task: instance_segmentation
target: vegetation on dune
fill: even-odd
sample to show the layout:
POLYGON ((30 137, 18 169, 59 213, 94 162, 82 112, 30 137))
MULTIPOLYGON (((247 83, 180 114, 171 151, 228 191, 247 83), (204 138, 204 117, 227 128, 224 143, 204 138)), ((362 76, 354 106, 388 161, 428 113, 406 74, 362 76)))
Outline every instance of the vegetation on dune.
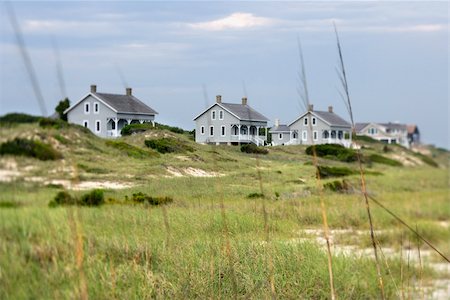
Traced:
POLYGON ((270 152, 266 149, 267 148, 255 146, 257 145, 251 143, 247 144, 243 144, 240 148, 241 152, 247 153, 260 154, 267 154, 270 152))
POLYGON ((325 183, 323 186, 326 190, 334 191, 335 192, 348 192, 352 190, 352 188, 348 182, 348 181, 344 179, 342 180, 337 180, 325 183))
POLYGON ((52 207, 68 205, 92 206, 99 206, 105 203, 103 190, 99 189, 95 189, 81 196, 82 197, 77 197, 64 190, 57 193, 53 200, 49 202, 49 206, 52 207))
POLYGON ((51 145, 46 144, 39 141, 19 138, 15 138, 14 140, 8 141, 0 144, 0 155, 9 155, 24 156, 36 158, 40 160, 52 160, 61 159, 62 157, 61 153, 53 149, 51 145))
POLYGON ((356 172, 348 168, 344 167, 340 167, 322 166, 318 166, 317 168, 321 178, 339 177, 352 175, 356 173, 356 172))
POLYGON ((316 156, 320 157, 329 158, 345 162, 352 162, 357 160, 357 154, 354 150, 346 148, 344 146, 336 144, 321 144, 317 145, 306 147, 305 153, 312 156, 314 152, 313 149, 315 147, 316 156))
POLYGON ((105 143, 107 146, 118 150, 130 157, 138 159, 153 157, 157 156, 158 154, 152 151, 145 150, 129 144, 125 142, 121 141, 111 140, 107 140, 105 143))
POLYGON ((177 127, 162 124, 158 123, 155 122, 155 123, 154 127, 152 123, 145 123, 139 124, 141 123, 130 124, 123 127, 121 131, 122 136, 125 136, 130 135, 135 133, 144 132, 150 130, 167 130, 174 133, 179 134, 192 134, 192 132, 184 130, 184 129, 177 127))
POLYGON ((66 122, 60 119, 45 118, 41 118, 39 121, 39 126, 45 128, 49 128, 60 129, 68 126, 70 125, 66 122))
POLYGON ((384 156, 377 154, 371 154, 369 157, 369 161, 372 162, 383 164, 391 166, 402 166, 402 163, 396 160, 388 158, 384 156))
POLYGON ((162 138, 149 140, 145 140, 145 145, 150 148, 155 150, 162 154, 171 153, 175 153, 194 152, 194 148, 190 146, 186 143, 181 140, 169 137, 165 138, 162 138))
POLYGON ((173 198, 166 196, 160 197, 154 196, 150 196, 142 192, 137 192, 139 193, 133 193, 131 198, 128 198, 128 196, 125 196, 125 202, 130 202, 138 204, 144 204, 155 205, 153 206, 168 204, 172 202, 173 202, 173 198))
POLYGON ((419 157, 424 163, 430 166, 435 167, 439 167, 439 164, 430 157, 422 154, 420 153, 415 153, 415 156, 419 157))

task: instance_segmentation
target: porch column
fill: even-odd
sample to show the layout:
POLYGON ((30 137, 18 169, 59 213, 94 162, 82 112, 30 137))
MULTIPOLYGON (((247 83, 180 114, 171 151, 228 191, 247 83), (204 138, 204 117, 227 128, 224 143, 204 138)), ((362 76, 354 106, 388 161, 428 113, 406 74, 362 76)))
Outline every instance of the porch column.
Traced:
POLYGON ((266 142, 267 144, 268 136, 268 130, 267 126, 263 127, 265 128, 265 134, 266 142))
POLYGON ((151 122, 153 127, 155 127, 155 123, 153 119, 151 122))
POLYGON ((238 129, 238 140, 240 144, 241 136, 241 125, 239 125, 241 124, 237 125, 238 129))
POLYGON ((127 123, 127 125, 130 125, 132 120, 133 119, 126 119, 127 123))
POLYGON ((118 135, 118 118, 113 118, 113 121, 115 125, 115 131, 114 136, 117 137, 118 135))
POLYGON ((145 121, 146 120, 139 120, 140 124, 143 124, 145 121))
POLYGON ((331 130, 327 130, 328 132, 328 143, 331 143, 331 130))

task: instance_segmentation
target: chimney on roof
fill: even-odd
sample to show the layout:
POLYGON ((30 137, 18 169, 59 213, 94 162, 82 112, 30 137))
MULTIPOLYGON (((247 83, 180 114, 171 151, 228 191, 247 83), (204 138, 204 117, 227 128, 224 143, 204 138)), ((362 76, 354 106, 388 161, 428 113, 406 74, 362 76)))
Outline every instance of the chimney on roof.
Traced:
POLYGON ((333 113, 333 106, 328 106, 328 111, 329 113, 333 113))
POLYGON ((275 120, 274 124, 276 128, 277 127, 279 126, 279 119, 278 118, 276 119, 275 120))
POLYGON ((247 105, 247 97, 242 97, 242 105, 247 105))
POLYGON ((314 109, 314 108, 313 104, 309 104, 308 107, 308 111, 313 111, 314 109))
POLYGON ((90 92, 92 93, 96 93, 97 89, 97 86, 95 85, 91 85, 90 88, 90 92))
POLYGON ((126 95, 128 96, 132 96, 132 88, 128 88, 130 87, 126 88, 126 95))
POLYGON ((217 95, 216 98, 216 102, 218 103, 222 103, 221 96, 222 95, 217 95))

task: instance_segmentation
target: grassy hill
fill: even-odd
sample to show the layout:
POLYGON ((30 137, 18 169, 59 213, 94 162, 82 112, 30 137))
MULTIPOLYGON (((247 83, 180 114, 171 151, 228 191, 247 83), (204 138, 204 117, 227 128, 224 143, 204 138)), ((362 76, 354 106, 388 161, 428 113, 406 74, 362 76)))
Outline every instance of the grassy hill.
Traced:
MULTIPOLYGON (((73 298, 87 296, 94 298, 269 298, 328 298, 330 294, 326 251, 323 242, 320 197, 324 198, 333 242, 333 265, 336 293, 340 299, 375 298, 379 296, 375 266, 370 246, 366 209, 359 188, 358 166, 356 162, 345 162, 332 155, 319 156, 319 164, 332 175, 318 182, 311 157, 305 153, 306 146, 268 147, 269 153, 265 155, 242 153, 239 147, 198 145, 188 133, 181 134, 162 128, 147 131, 113 140, 101 139, 80 127, 55 124, 1 124, 0 145, 16 140, 34 141, 49 146, 60 155, 51 160, 42 160, 32 157, 3 154, 0 160, 0 298, 73 298), (48 207, 55 196, 64 190, 74 197, 80 197, 96 187, 104 190, 105 205, 97 207, 75 206, 48 207), (137 193, 174 199, 169 205, 153 205, 129 201, 137 193), (161 153, 145 145, 163 146, 175 152, 161 153), (334 177, 336 168, 348 170, 350 175, 334 177), (343 190, 335 190, 336 181, 346 186, 343 190)), ((448 152, 431 148, 428 155, 418 154, 402 147, 361 140, 368 191, 372 195, 414 227, 448 256, 450 252, 448 189, 448 152)), ((417 247, 417 238, 372 202, 373 217, 378 241, 385 254, 381 261, 386 294, 390 297, 428 295, 439 289, 449 275, 440 271, 441 258, 424 245, 420 244, 422 264, 418 261, 417 247)))

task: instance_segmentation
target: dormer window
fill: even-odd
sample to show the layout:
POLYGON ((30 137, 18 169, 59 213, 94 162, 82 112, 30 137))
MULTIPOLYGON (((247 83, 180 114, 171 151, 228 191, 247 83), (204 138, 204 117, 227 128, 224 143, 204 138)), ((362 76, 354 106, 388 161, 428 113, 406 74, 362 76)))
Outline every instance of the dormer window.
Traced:
POLYGON ((211 118, 212 120, 216 120, 216 111, 215 110, 211 112, 211 118))

